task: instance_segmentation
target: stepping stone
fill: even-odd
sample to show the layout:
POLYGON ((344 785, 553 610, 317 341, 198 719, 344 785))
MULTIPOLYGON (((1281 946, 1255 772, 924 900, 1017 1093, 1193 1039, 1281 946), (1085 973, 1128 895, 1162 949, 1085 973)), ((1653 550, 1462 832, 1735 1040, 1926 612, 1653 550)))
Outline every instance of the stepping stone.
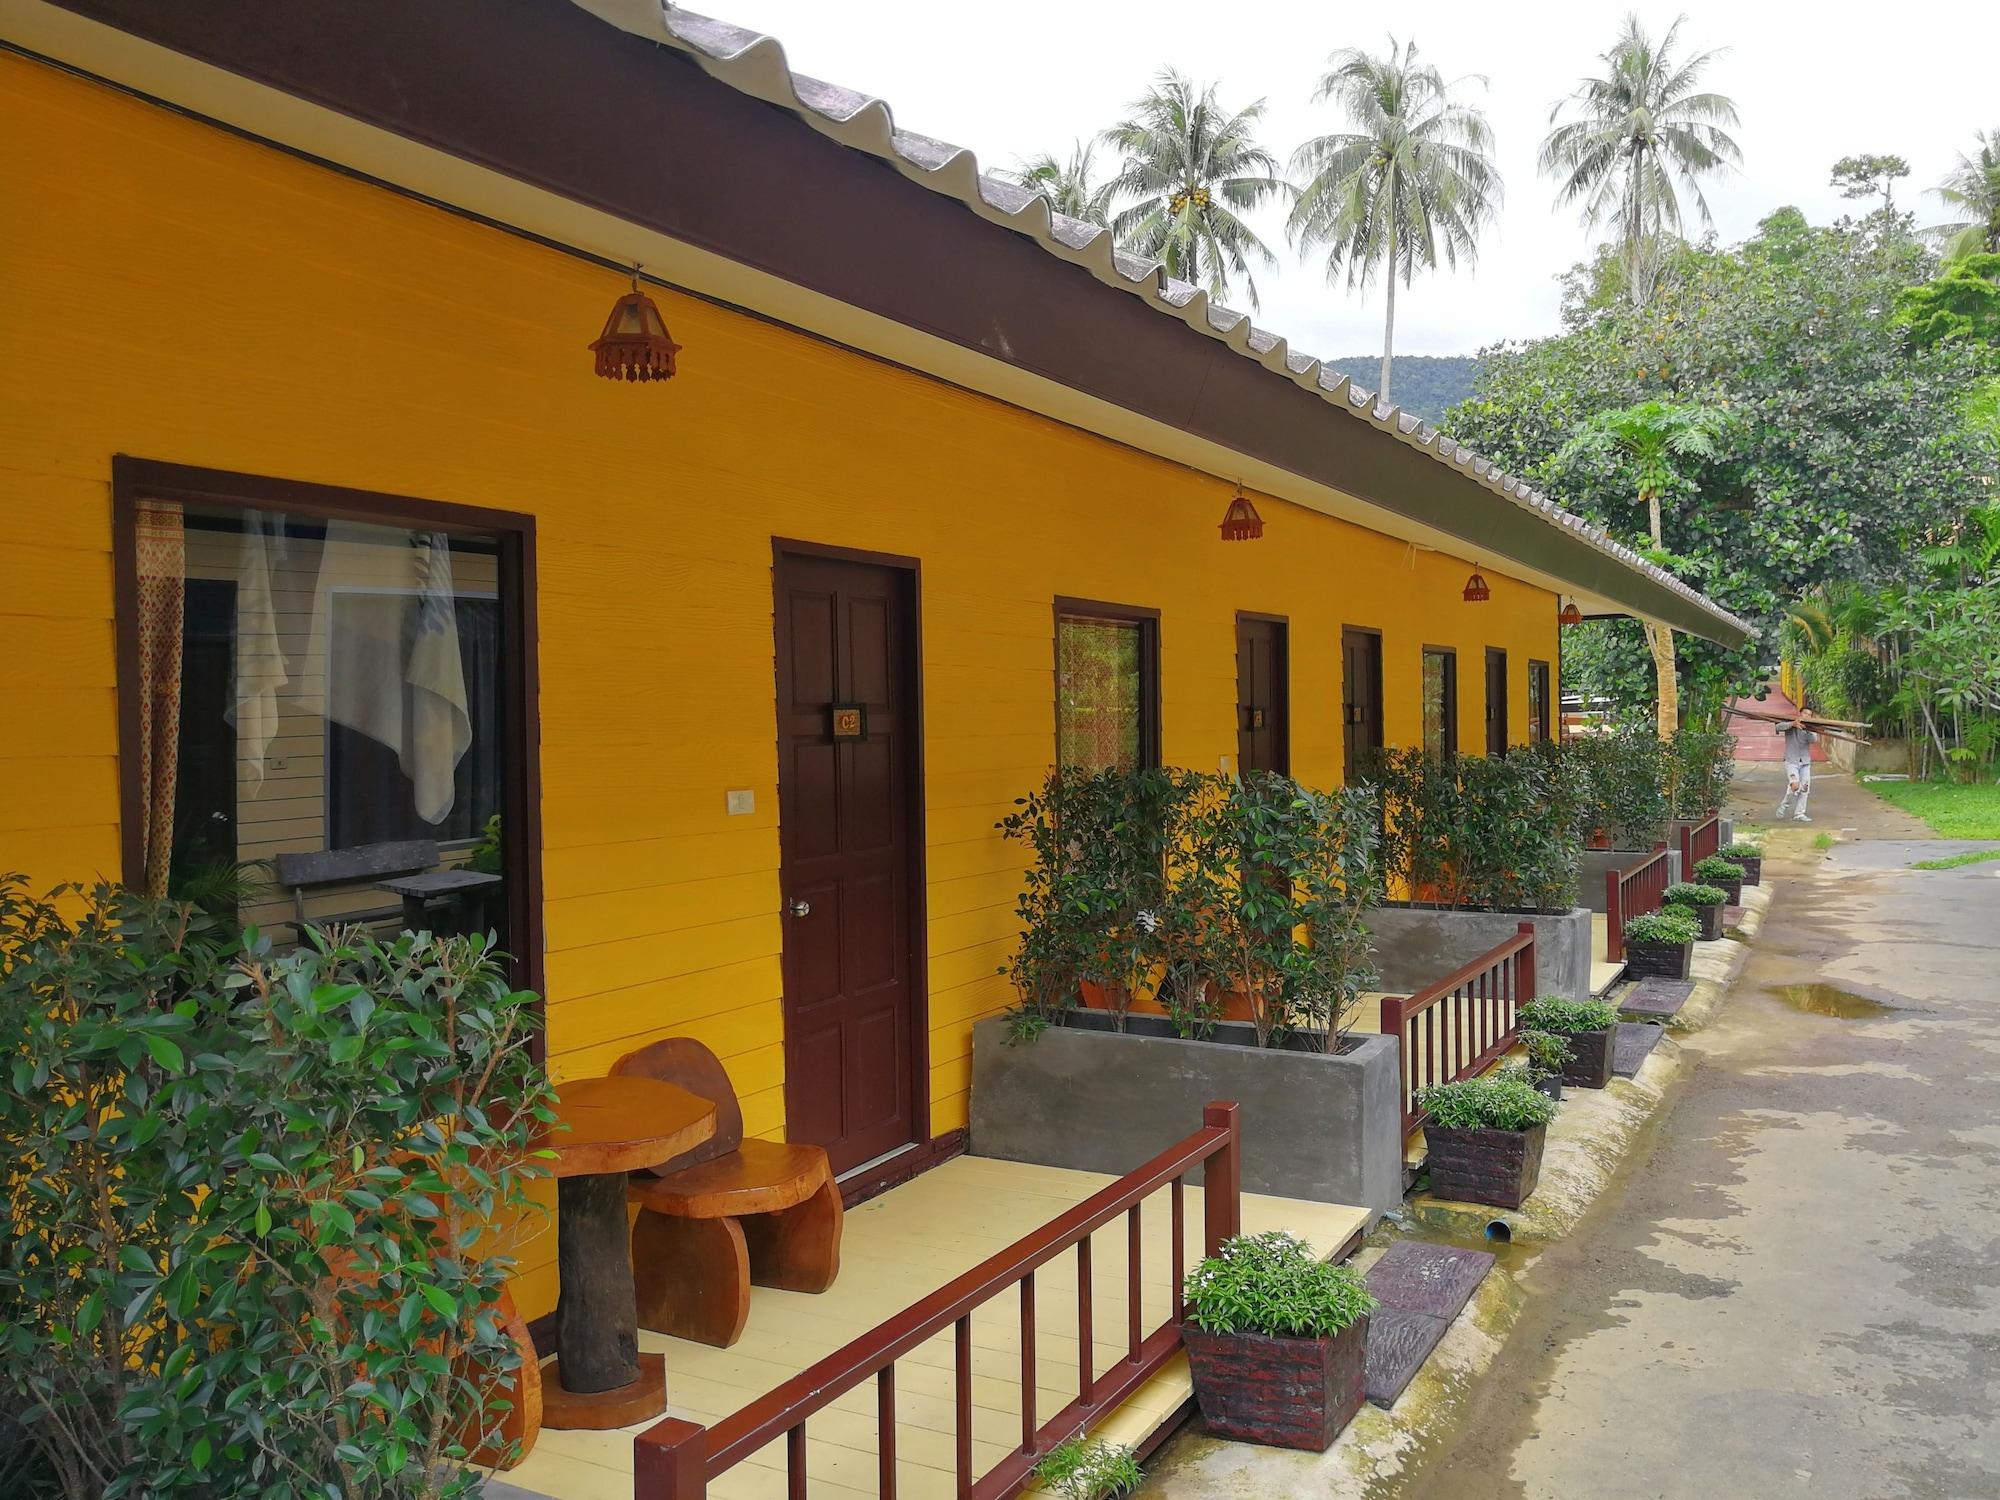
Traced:
POLYGON ((1650 977, 1639 980, 1617 1006, 1621 1014, 1663 1020, 1674 1016, 1694 992, 1692 980, 1672 980, 1650 977))
POLYGON ((1614 1075, 1627 1078, 1633 1078, 1665 1033, 1664 1026, 1643 1022, 1620 1022, 1614 1039, 1613 1068, 1614 1075))
POLYGON ((1383 1408, 1393 1406, 1495 1262, 1491 1253, 1416 1242, 1405 1242, 1392 1246, 1366 1275, 1367 1286, 1382 1304, 1370 1318, 1366 1356, 1366 1391, 1369 1401, 1383 1408))

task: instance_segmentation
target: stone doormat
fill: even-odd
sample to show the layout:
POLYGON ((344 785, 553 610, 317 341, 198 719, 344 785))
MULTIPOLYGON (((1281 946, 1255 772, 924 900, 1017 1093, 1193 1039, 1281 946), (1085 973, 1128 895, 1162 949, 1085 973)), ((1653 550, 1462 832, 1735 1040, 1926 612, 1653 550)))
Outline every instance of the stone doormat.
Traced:
POLYGON ((1613 1070, 1614 1075, 1627 1078, 1633 1078, 1665 1033, 1663 1026, 1646 1022, 1620 1022, 1614 1039, 1613 1070))
POLYGON ((1368 1401, 1385 1409, 1395 1403, 1493 1265, 1495 1257, 1487 1252, 1416 1242, 1401 1242, 1389 1248, 1364 1278, 1381 1305, 1370 1317, 1366 1358, 1366 1390, 1368 1401))
POLYGON ((1693 994, 1694 984, 1692 980, 1672 980, 1657 978, 1646 978, 1638 981, 1617 1005, 1621 1014, 1650 1019, 1664 1020, 1675 1015, 1693 994))

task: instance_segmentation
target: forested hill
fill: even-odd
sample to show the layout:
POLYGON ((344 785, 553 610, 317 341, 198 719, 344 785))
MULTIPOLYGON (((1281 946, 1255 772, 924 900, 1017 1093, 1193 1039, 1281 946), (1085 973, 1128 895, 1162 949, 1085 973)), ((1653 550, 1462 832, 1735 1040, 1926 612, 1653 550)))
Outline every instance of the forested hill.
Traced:
MULTIPOLYGON (((1471 396, 1478 362, 1476 356, 1400 356, 1395 357, 1392 381, 1392 400, 1400 407, 1436 424, 1450 406, 1471 396)), ((1379 386, 1380 358, 1376 354, 1332 359, 1324 362, 1368 391, 1375 391, 1379 386)))

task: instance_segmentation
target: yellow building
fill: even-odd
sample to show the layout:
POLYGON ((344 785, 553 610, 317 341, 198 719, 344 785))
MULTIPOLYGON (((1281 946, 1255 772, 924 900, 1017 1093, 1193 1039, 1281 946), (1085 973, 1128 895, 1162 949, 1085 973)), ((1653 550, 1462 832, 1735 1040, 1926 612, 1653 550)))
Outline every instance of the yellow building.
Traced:
MULTIPOLYGON (((1371 745, 1443 740, 1470 754, 1550 733, 1561 606, 1640 616, 1734 643, 1742 623, 1476 458, 1218 307, 933 141, 894 133, 882 105, 792 79, 772 44, 652 5, 356 0, 339 8, 3 0, 0 13, 0 681, 0 864, 43 886, 101 875, 159 887, 254 859, 262 920, 457 902, 496 925, 547 1003, 547 1055, 558 1078, 592 1075, 651 1038, 695 1035, 725 1059, 752 1133, 826 1143, 855 1194, 950 1154, 964 1135, 971 1023, 1002 1008, 1021 853, 993 825, 1067 747, 1211 769, 1265 766, 1330 785, 1371 745), (600 380, 588 348, 636 267, 680 351, 669 382, 600 380), (1217 529, 1240 486, 1264 524, 1260 540, 1223 541, 1217 529)), ((539 1249, 520 1287, 531 1318, 553 1303, 553 1248, 539 1249)))

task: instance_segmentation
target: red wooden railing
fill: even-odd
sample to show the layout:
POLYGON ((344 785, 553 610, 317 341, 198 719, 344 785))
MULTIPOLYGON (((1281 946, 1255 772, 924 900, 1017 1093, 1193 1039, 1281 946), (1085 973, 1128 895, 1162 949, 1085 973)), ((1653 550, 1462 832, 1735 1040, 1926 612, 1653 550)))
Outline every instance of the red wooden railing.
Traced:
POLYGON ((1701 823, 1684 823, 1678 832, 1682 857, 1682 880, 1692 882, 1695 878, 1693 871, 1696 863, 1717 853, 1720 847, 1720 814, 1712 814, 1701 823))
POLYGON ((1209 1254, 1240 1230, 1241 1139, 1235 1103, 1214 1103, 1204 1109, 1204 1127, 1134 1171, 712 1427, 666 1418, 634 1438, 634 1500, 702 1500, 709 1483, 781 1437, 785 1440, 789 1498, 808 1496, 806 1420, 872 1377, 876 1383, 879 1497, 896 1497, 896 1361, 950 1327, 955 1335, 955 1478, 959 1500, 1006 1500, 1023 1489, 1034 1467, 1052 1448, 1096 1424, 1180 1350, 1184 1270, 1184 1181, 1204 1161, 1204 1243, 1209 1254), (983 1475, 973 1471, 973 1310, 1014 1288, 1019 1292, 1021 1420, 1019 1444, 983 1475), (1071 1248, 1076 1251, 1079 1396, 1044 1421, 1037 1420, 1035 1271, 1071 1248), (1102 1371, 1096 1369, 1092 1306, 1091 1234, 1123 1214, 1127 1220, 1127 1353, 1102 1371), (1162 1187, 1170 1187, 1172 1304, 1168 1319, 1147 1333, 1140 1318, 1142 1201, 1162 1187))
POLYGON ((1399 1038, 1404 1135, 1406 1141, 1422 1127, 1425 1115, 1416 1102, 1417 1092, 1426 1086, 1476 1076, 1512 1049, 1516 1036, 1516 1012, 1520 1004, 1534 997, 1536 985, 1534 924, 1523 920, 1516 934, 1450 975, 1408 997, 1384 996, 1381 1002, 1381 1033, 1399 1038))
POLYGON ((1624 926, 1632 917, 1659 910, 1669 882, 1667 846, 1661 842, 1645 859, 1622 870, 1606 870, 1607 962, 1621 961, 1624 954, 1624 926))

